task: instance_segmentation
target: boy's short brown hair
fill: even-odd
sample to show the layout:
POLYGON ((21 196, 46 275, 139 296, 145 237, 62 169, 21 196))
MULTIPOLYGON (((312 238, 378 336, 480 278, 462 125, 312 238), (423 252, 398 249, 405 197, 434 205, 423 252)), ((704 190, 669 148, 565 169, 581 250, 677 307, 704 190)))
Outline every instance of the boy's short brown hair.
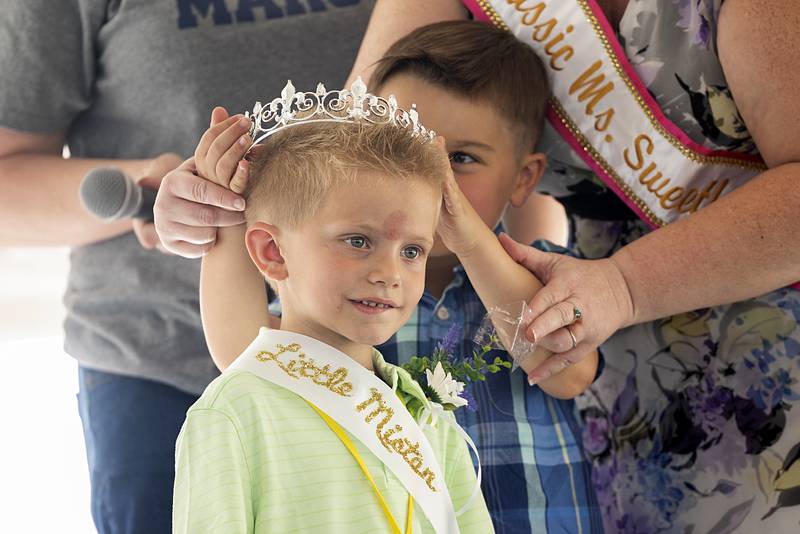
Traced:
POLYGON ((292 126, 271 136, 253 149, 248 157, 251 163, 250 180, 244 195, 247 201, 246 219, 249 225, 258 220, 265 220, 291 228, 298 227, 321 207, 328 193, 336 187, 363 179, 406 179, 430 184, 435 193, 439 194, 449 166, 447 159, 437 145, 426 138, 411 135, 410 130, 391 124, 372 124, 363 122, 324 122, 292 126))
POLYGON ((484 101, 493 106, 512 128, 512 132, 519 137, 518 147, 527 152, 532 151, 542 131, 546 105, 550 90, 545 67, 533 49, 520 41, 512 34, 491 25, 475 21, 462 20, 441 22, 421 27, 394 43, 377 63, 369 84, 372 92, 377 92, 393 76, 403 73, 414 75, 427 82, 470 99, 484 101))

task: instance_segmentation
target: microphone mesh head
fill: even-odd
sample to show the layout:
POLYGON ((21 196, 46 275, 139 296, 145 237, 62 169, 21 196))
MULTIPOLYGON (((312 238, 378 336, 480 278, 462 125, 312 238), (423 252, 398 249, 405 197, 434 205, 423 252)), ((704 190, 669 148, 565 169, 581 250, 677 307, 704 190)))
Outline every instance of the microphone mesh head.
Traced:
POLYGON ((83 179, 80 186, 80 196, 83 206, 90 212, 103 219, 118 218, 122 207, 130 193, 128 191, 128 180, 121 170, 114 168, 100 168, 90 171, 83 179))

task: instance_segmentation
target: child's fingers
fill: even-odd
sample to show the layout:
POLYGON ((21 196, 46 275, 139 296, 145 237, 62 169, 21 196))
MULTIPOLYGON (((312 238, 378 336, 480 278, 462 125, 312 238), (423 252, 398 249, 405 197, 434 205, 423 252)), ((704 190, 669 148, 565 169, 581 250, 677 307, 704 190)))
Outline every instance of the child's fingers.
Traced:
POLYGON ((175 170, 180 171, 187 171, 191 173, 196 173, 195 157, 191 156, 179 165, 175 170))
MULTIPOLYGON (((238 165, 252 144, 252 140, 246 132, 238 138, 227 150, 217 162, 215 169, 218 184, 231 188, 231 181, 238 169, 238 165)), ((215 150, 212 146, 211 153, 215 150)))
POLYGON ((242 194, 246 189, 249 179, 249 162, 245 160, 240 160, 237 166, 236 171, 230 183, 230 189, 237 194, 242 194))
POLYGON ((215 139, 209 148, 205 163, 207 170, 215 176, 207 176, 220 185, 227 187, 238 162, 244 155, 251 142, 248 132, 250 125, 250 121, 243 117, 238 121, 232 124, 215 139))
POLYGON ((209 150, 212 145, 219 135, 223 132, 230 126, 243 117, 242 115, 234 115, 212 126, 204 132, 195 150, 195 156, 199 168, 203 166, 209 150))
POLYGON ((217 106, 212 110, 210 124, 209 126, 212 127, 217 124, 229 118, 229 114, 225 108, 220 106, 217 106))
POLYGON ((450 156, 446 146, 446 139, 440 135, 434 140, 442 156, 447 163, 447 171, 448 178, 454 179, 454 176, 450 160, 450 156))

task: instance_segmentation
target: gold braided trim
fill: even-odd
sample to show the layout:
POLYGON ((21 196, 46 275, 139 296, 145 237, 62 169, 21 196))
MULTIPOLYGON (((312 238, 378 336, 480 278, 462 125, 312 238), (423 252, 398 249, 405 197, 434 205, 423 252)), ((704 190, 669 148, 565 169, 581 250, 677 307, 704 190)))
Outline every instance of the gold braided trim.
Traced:
POLYGON ((628 185, 605 160, 595 149, 569 117, 559 102, 552 97, 550 102, 554 111, 562 123, 576 139, 586 153, 587 152, 594 162, 603 169, 606 174, 610 177, 625 195, 629 199, 646 215, 649 221, 660 227, 667 224, 653 212, 647 205, 628 185))

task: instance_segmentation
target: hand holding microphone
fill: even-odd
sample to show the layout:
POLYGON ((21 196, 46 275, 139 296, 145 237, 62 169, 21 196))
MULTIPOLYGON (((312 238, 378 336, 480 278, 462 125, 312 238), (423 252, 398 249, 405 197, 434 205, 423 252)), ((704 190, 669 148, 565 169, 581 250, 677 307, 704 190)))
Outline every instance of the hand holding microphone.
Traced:
POLYGON ((167 252, 162 245, 153 223, 153 209, 157 191, 165 175, 179 165, 183 159, 178 155, 173 153, 166 153, 151 159, 144 168, 140 177, 134 179, 117 168, 99 168, 91 170, 84 178, 80 187, 80 199, 85 209, 100 218, 106 220, 132 219, 134 234, 145 249, 156 249, 167 252))
POLYGON ((92 169, 83 179, 80 186, 80 198, 85 209, 99 218, 109 221, 126 218, 142 219, 147 222, 153 222, 153 208, 157 194, 157 190, 141 186, 119 169, 110 167, 92 169))
MULTIPOLYGON (((244 199, 229 188, 200 177, 193 158, 183 161, 175 154, 165 154, 153 160, 144 173, 144 178, 136 180, 120 176, 122 172, 96 169, 85 177, 81 189, 81 199, 88 210, 102 218, 132 218, 134 230, 142 246, 149 249, 155 248, 188 258, 200 257, 214 246, 218 227, 238 225, 244 223, 244 199)), ((230 127, 236 120, 222 108, 214 108, 211 125, 227 132, 219 139, 214 135, 205 136, 195 152, 204 166, 202 171, 206 177, 219 173, 231 177, 249 145, 234 144, 232 149, 228 134, 239 136, 247 133, 247 127, 241 126, 239 132, 230 127), (212 162, 216 163, 214 168, 205 168, 212 162)))

